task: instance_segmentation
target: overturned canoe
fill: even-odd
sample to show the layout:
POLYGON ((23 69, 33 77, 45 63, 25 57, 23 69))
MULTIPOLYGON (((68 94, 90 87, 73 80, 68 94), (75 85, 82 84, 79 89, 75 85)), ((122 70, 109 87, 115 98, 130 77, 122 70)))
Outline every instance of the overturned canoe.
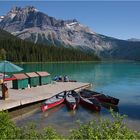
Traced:
POLYGON ((114 105, 118 105, 119 101, 119 99, 106 95, 104 95, 104 94, 89 90, 85 89, 81 91, 80 94, 84 96, 86 98, 92 98, 93 97, 97 99, 101 102, 104 102, 109 103, 114 105))

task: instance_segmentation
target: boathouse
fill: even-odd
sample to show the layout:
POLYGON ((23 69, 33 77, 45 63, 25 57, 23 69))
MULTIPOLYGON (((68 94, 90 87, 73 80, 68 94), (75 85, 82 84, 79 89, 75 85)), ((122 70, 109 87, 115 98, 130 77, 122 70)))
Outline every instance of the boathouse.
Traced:
POLYGON ((49 73, 47 72, 36 72, 39 76, 39 83, 40 85, 44 85, 50 83, 51 83, 51 77, 49 73))
POLYGON ((21 74, 13 74, 13 76, 15 79, 16 80, 12 80, 12 83, 13 89, 24 89, 28 87, 28 77, 23 73, 19 73, 21 74))
POLYGON ((30 86, 30 87, 34 87, 39 85, 39 75, 38 74, 34 72, 29 72, 31 73, 26 73, 26 74, 28 77, 28 82, 30 86))

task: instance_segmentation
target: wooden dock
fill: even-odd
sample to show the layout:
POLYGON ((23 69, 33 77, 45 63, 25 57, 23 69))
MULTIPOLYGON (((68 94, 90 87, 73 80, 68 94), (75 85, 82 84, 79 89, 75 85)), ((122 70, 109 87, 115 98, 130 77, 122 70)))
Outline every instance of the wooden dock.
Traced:
POLYGON ((89 88, 91 87, 91 85, 90 83, 72 82, 54 82, 54 83, 41 86, 34 87, 25 89, 18 90, 16 89, 12 89, 11 86, 11 82, 8 82, 8 86, 9 98, 6 100, 4 100, 0 99, 0 111, 10 109, 14 109, 12 108, 18 107, 29 104, 41 101, 51 97, 61 92, 70 90, 74 90, 78 91, 82 89, 89 88))

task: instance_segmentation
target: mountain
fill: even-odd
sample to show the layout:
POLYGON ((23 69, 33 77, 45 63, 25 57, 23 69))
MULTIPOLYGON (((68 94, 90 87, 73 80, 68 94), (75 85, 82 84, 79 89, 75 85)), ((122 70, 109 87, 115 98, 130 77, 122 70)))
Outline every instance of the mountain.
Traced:
POLYGON ((31 42, 37 43, 48 44, 58 46, 63 46, 73 48, 77 48, 87 52, 92 52, 96 53, 99 57, 104 58, 119 59, 140 60, 140 42, 129 41, 125 40, 121 40, 103 35, 97 33, 86 26, 81 24, 80 22, 75 19, 69 20, 59 20, 49 16, 46 14, 41 12, 34 7, 32 6, 28 6, 23 8, 19 7, 15 7, 10 10, 2 19, 0 22, 0 28, 7 31, 20 38, 24 40, 33 41, 31 42))
POLYGON ((3 40, 8 39, 6 40, 11 39, 15 39, 16 37, 9 33, 1 29, 0 30, 0 41, 3 40))
POLYGON ((131 38, 129 39, 128 40, 128 41, 139 42, 140 42, 140 39, 135 38, 131 38))
POLYGON ((66 48, 62 46, 61 47, 57 47, 50 45, 35 44, 32 42, 26 41, 16 37, 5 31, 1 29, 0 30, 0 60, 5 58, 5 56, 7 60, 18 62, 37 62, 60 61, 99 61, 100 59, 96 56, 95 55, 90 53, 90 54, 84 52, 76 49, 66 48), (61 55, 64 54, 66 55, 61 55))

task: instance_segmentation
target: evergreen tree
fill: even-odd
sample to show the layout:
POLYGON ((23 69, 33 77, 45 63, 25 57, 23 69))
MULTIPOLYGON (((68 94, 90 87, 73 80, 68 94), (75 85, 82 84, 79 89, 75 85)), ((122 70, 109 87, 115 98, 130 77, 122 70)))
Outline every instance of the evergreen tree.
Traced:
POLYGON ((69 48, 65 48, 64 46, 57 46, 57 47, 50 44, 45 45, 41 44, 35 44, 31 42, 25 41, 15 37, 4 31, 0 30, 0 34, 2 31, 2 33, 0 36, 0 59, 6 59, 7 57, 7 60, 18 62, 39 62, 58 61, 87 61, 100 60, 96 55, 95 57, 94 53, 89 53, 81 51, 81 50, 69 48))
POLYGON ((5 49, 1 48, 3 49, 0 49, 0 60, 6 60, 6 53, 5 49))

